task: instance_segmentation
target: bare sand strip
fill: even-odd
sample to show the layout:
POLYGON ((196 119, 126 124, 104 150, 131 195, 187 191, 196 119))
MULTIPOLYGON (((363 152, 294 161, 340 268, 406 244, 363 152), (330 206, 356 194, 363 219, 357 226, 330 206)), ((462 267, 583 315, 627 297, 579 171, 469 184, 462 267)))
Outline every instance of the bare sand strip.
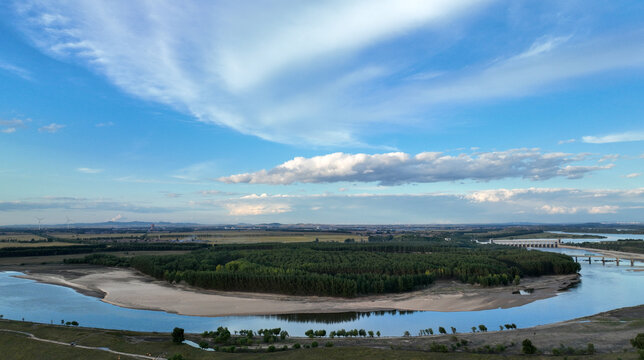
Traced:
POLYGON ((127 308, 158 310, 185 315, 202 316, 260 315, 298 313, 326 313, 356 311, 400 310, 411 311, 469 311, 516 307, 541 299, 549 298, 578 282, 578 275, 546 276, 538 278, 523 279, 520 286, 485 288, 449 281, 441 281, 426 289, 407 293, 372 296, 346 299, 342 298, 303 296, 257 293, 227 292, 203 290, 181 285, 171 285, 129 269, 85 266, 32 267, 22 270, 28 275, 22 277, 46 283, 70 287, 84 294, 99 297, 105 302, 127 308), (529 295, 512 294, 518 290, 534 289, 529 295))

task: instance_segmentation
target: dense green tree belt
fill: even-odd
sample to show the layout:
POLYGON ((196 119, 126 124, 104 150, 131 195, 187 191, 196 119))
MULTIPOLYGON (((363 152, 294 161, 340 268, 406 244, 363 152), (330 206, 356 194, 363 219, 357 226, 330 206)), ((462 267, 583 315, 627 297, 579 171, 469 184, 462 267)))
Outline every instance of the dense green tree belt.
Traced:
POLYGON ((14 247, 0 248, 0 257, 15 257, 38 256, 43 256, 62 255, 104 252, 133 251, 154 251, 177 250, 193 250, 208 246, 207 244, 193 243, 132 243, 110 244, 76 245, 64 246, 22 247, 14 247))
POLYGON ((618 251, 636 253, 644 253, 644 240, 626 239, 622 240, 601 242, 588 242, 573 244, 577 246, 597 249, 618 251))
POLYGON ((87 263, 114 266, 132 267, 146 274, 171 282, 185 282, 191 285, 208 289, 271 292, 288 294, 353 297, 357 295, 402 292, 429 285, 436 279, 456 279, 461 281, 485 286, 506 285, 526 275, 532 276, 576 273, 581 267, 567 255, 490 245, 480 245, 467 241, 454 242, 427 240, 428 241, 345 244, 341 243, 251 244, 218 245, 181 255, 137 256, 124 258, 103 254, 94 254, 81 259, 67 259, 66 263, 87 263))

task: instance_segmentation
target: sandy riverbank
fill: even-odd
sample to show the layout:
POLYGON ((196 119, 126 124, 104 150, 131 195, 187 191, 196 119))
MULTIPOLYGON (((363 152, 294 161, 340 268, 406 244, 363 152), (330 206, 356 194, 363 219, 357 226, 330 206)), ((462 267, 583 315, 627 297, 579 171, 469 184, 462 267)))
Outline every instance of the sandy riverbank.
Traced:
POLYGON ((172 285, 128 269, 85 266, 49 265, 47 266, 31 266, 17 270, 27 273, 24 277, 46 283, 71 287, 84 294, 101 298, 105 302, 128 308, 158 310, 185 315, 207 316, 254 315, 278 314, 390 310, 437 311, 468 311, 516 307, 538 300, 555 296, 558 292, 578 282, 578 275, 552 276, 523 279, 521 285, 517 287, 512 286, 492 288, 485 288, 449 281, 441 281, 427 289, 408 293, 361 297, 352 299, 256 293, 226 292, 202 290, 180 285, 172 285), (512 294, 518 289, 534 289, 530 295, 512 294))

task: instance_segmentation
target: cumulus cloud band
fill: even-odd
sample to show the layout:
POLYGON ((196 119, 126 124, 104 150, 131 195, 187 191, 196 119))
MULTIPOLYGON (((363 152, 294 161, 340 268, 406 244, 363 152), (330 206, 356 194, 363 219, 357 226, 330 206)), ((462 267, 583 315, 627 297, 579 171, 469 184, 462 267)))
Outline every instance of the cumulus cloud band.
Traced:
POLYGON ((505 178, 518 177, 536 180, 543 180, 555 177, 580 178, 589 172, 612 167, 612 165, 600 166, 582 166, 569 164, 583 160, 585 156, 565 153, 543 153, 536 149, 512 149, 506 151, 451 155, 438 152, 424 152, 413 156, 402 152, 396 152, 380 154, 348 154, 339 152, 310 158, 297 157, 269 170, 238 174, 219 178, 220 182, 231 183, 277 184, 310 183, 325 183, 346 181, 359 182, 377 182, 383 185, 393 185, 409 183, 428 183, 446 181, 467 180, 486 181, 505 178))

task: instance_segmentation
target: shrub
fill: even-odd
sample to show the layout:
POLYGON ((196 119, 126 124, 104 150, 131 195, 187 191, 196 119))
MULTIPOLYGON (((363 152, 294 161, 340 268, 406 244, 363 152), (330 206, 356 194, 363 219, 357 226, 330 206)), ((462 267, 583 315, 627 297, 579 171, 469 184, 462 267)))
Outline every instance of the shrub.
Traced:
POLYGON ((201 341, 199 344, 199 346, 203 349, 209 348, 207 347, 209 346, 208 342, 204 341, 201 341))
POLYGON ((532 343, 529 339, 525 339, 522 343, 522 352, 525 354, 535 354, 537 351, 537 349, 532 343))
POLYGON ((318 347, 318 343, 315 341, 314 340, 311 344, 311 347, 314 348, 318 347))
POLYGON ((270 345, 267 349, 268 352, 275 352, 276 348, 274 345, 270 345))
POLYGON ((449 350, 447 346, 443 344, 438 344, 434 342, 430 346, 430 351, 435 352, 448 352, 449 350))
POLYGON ((172 355, 169 359, 168 357, 168 360, 184 360, 184 357, 180 354, 176 354, 172 355))
POLYGON ((294 349, 300 349, 301 347, 302 346, 298 343, 296 343, 291 347, 294 349))
POLYGON ((636 337, 630 340, 631 345, 636 348, 639 349, 644 349, 644 333, 639 333, 636 337))
POLYGON ((172 332, 172 339, 174 343, 178 344, 182 343, 185 339, 184 334, 184 329, 182 328, 175 327, 172 332))
POLYGON ((325 347, 333 347, 333 343, 331 342, 326 342, 325 347))

